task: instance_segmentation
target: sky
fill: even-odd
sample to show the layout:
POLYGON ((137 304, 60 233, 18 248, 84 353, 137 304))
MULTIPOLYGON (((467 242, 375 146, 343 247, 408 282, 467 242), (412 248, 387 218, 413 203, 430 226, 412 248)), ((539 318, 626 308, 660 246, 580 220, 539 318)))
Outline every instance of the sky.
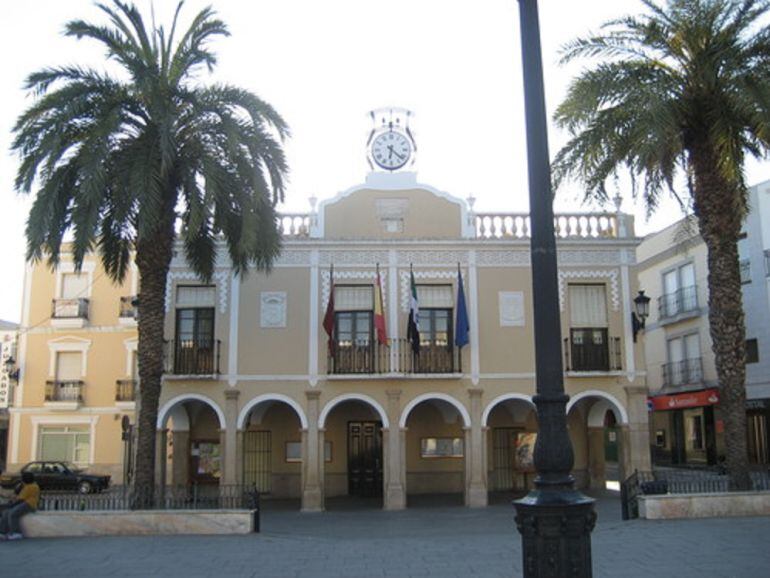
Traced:
MULTIPOLYGON (((395 105, 414 111, 412 125, 418 148, 416 166, 418 181, 463 198, 474 195, 476 211, 528 211, 528 191, 518 6, 517 0, 281 0, 186 0, 182 14, 190 18, 202 8, 211 4, 230 29, 231 37, 217 39, 212 47, 220 60, 213 75, 200 74, 200 82, 228 82, 251 91, 272 104, 290 125, 292 134, 285 147, 291 172, 283 212, 307 211, 311 195, 323 200, 364 181, 367 173, 365 142, 371 127, 368 110, 395 105)), ((17 195, 13 183, 19 160, 10 152, 14 120, 35 101, 21 89, 25 76, 43 67, 76 63, 103 68, 105 55, 98 44, 61 35, 65 23, 73 18, 105 23, 103 15, 90 0, 29 0, 4 3, 0 31, 0 218, 0 319, 20 321, 25 246, 24 227, 31 199, 17 195)), ((547 109, 550 115, 564 96, 570 80, 583 65, 558 66, 559 50, 567 41, 597 29, 606 20, 643 11, 640 0, 584 1, 541 0, 539 8, 547 109)), ((620 184, 624 211, 636 214, 637 233, 643 235, 674 222, 683 215, 673 200, 666 201, 649 221, 641 205, 632 201, 629 188, 620 184)), ((599 208, 580 203, 580 188, 573 184, 558 190, 555 211, 585 211, 599 208)), ((177 0, 137 0, 137 4, 148 16, 153 5, 157 24, 170 21, 177 0)), ((749 185, 770 178, 770 164, 751 160, 746 166, 749 185)), ((566 141, 567 135, 549 126, 549 143, 552 156, 566 141)))

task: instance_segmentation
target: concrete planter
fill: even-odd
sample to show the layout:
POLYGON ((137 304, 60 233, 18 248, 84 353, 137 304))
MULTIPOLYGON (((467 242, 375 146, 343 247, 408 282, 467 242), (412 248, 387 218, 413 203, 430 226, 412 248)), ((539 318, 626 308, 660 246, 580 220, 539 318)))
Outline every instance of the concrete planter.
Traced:
POLYGON ((655 495, 639 496, 639 517, 647 519, 670 519, 693 518, 749 516, 770 516, 770 492, 745 492, 655 495))

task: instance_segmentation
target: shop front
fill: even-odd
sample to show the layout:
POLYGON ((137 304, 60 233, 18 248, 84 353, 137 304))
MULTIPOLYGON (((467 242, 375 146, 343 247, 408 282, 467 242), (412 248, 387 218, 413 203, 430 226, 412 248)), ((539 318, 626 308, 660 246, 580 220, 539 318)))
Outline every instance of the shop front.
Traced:
POLYGON ((650 431, 653 460, 656 465, 683 465, 692 466, 715 465, 724 453, 723 441, 722 437, 724 426, 720 413, 718 390, 711 389, 651 397, 648 404, 651 414, 651 424, 650 431))
POLYGON ((747 417, 748 449, 750 463, 758 465, 765 465, 770 464, 770 430, 768 426, 770 423, 770 399, 748 399, 746 403, 747 417))

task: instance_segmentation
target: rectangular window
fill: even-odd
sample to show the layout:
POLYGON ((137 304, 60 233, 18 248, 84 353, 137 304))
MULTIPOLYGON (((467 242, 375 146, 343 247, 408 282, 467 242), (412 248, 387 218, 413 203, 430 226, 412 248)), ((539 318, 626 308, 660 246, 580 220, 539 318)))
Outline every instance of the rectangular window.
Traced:
POLYGON ((462 458, 464 454, 463 451, 463 439, 459 437, 454 438, 444 437, 439 438, 421 438, 421 458, 462 458))
POLYGON ((88 283, 88 274, 84 273, 66 273, 62 275, 61 292, 61 299, 74 299, 87 297, 88 283))
POLYGON ((595 328, 607 327, 608 324, 607 319, 606 290, 604 284, 569 284, 570 321, 571 327, 576 328, 582 327, 595 328))
POLYGON ((76 381, 82 379, 82 352, 57 352, 56 357, 56 381, 76 381))
POLYGON ((453 293, 451 285, 417 285, 417 292, 419 308, 446 308, 451 309, 454 305, 453 293))
POLYGON ((759 363, 759 357, 758 340, 755 338, 746 340, 746 363, 759 363))
POLYGON ((213 308, 215 305, 216 291, 216 286, 178 286, 176 304, 177 308, 213 308))
POLYGON ((697 309, 697 294, 694 263, 687 263, 663 273, 663 293, 660 299, 660 317, 665 318, 697 309))
POLYGON ((765 248, 764 253, 765 275, 770 278, 770 249, 766 249, 765 248))
POLYGON ((85 465, 89 464, 90 446, 90 432, 87 426, 46 426, 39 429, 39 459, 45 461, 61 461, 70 462, 77 465, 85 465))
POLYGON ((699 336, 696 332, 683 336, 669 339, 667 343, 667 354, 668 362, 664 367, 664 381, 666 385, 677 385, 697 383, 702 382, 702 369, 699 336))
POLYGON ((346 311, 371 311, 374 309, 373 286, 365 285, 367 286, 335 286, 334 305, 335 312, 346 311))

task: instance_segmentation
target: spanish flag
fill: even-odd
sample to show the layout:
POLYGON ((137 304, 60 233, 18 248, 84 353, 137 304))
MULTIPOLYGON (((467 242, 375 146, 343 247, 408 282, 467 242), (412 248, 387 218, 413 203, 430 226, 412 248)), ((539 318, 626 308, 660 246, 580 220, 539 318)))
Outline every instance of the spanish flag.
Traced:
POLYGON ((388 339, 387 337, 386 324, 384 315, 383 300, 379 267, 379 263, 377 265, 376 281, 374 299, 374 324, 376 331, 377 339, 380 344, 387 344, 388 339))

